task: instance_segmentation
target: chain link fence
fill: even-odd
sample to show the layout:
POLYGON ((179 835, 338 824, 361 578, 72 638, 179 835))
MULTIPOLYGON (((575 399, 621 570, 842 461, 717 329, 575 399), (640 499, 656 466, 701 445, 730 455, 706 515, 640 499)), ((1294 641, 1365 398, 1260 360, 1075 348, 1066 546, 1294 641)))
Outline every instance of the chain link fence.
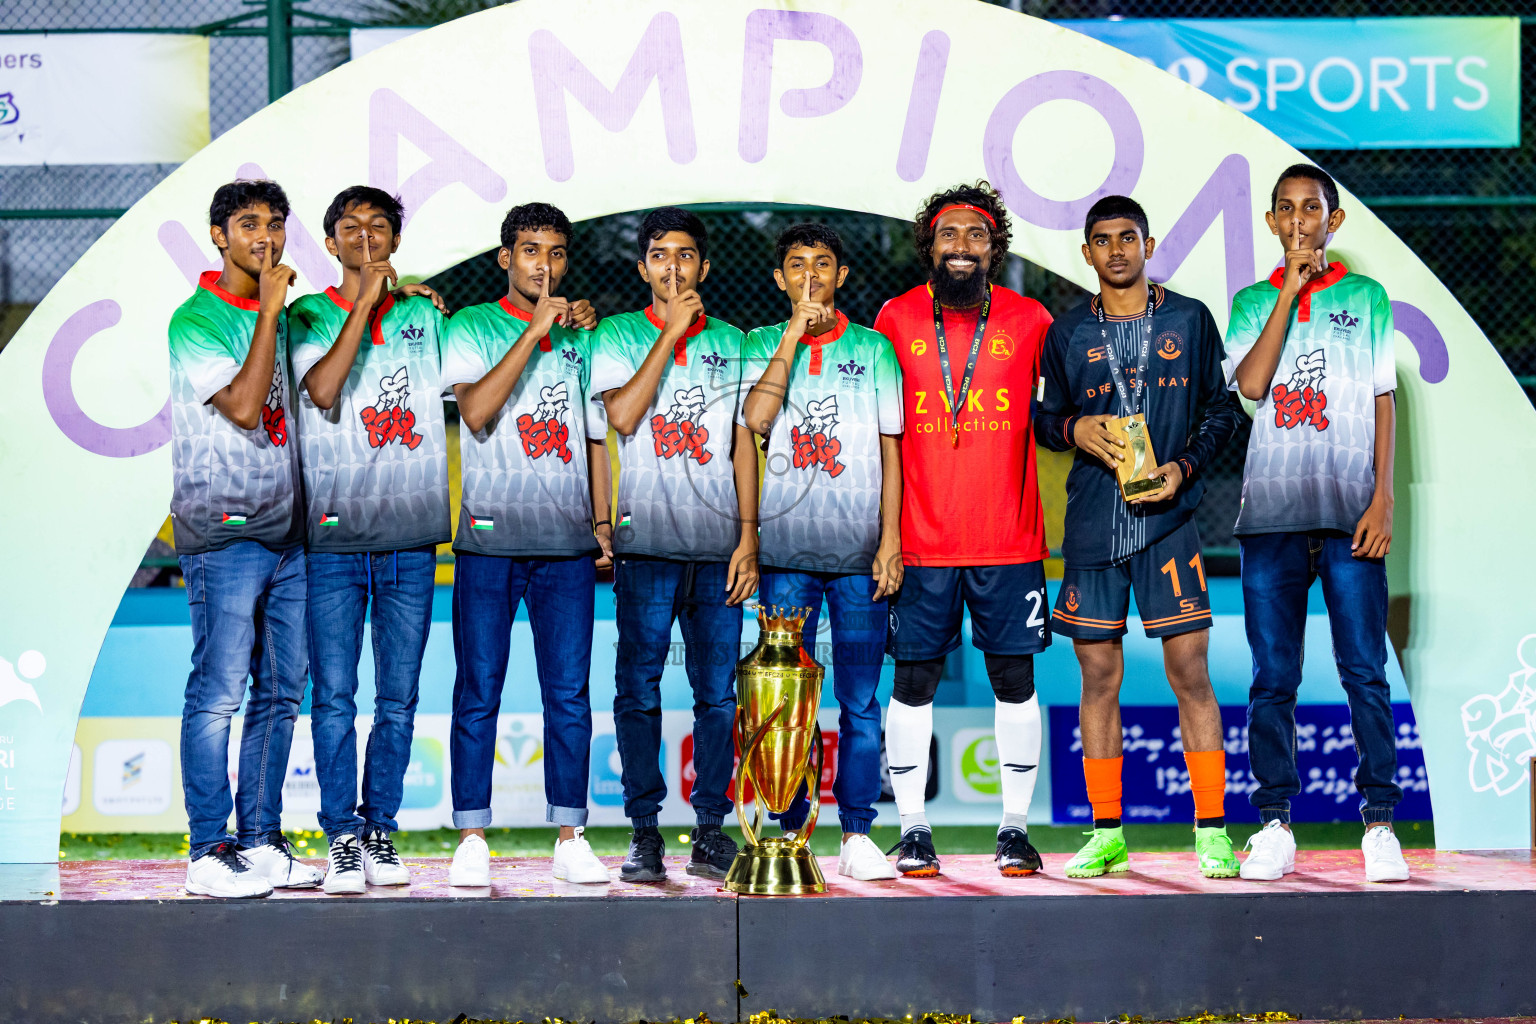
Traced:
MULTIPOLYGON (((1359 17, 1421 15, 1522 16, 1521 147, 1508 149, 1326 150, 1307 154, 1371 207, 1425 261, 1473 316, 1536 403, 1536 106, 1536 0, 1237 0, 1016 0, 999 4, 1043 18, 1359 17)), ((705 296, 711 312, 746 329, 783 319, 784 299, 767 282, 775 236, 783 226, 808 216, 823 220, 842 233, 854 272, 839 302, 854 320, 870 324, 884 300, 923 280, 906 222, 836 210, 739 204, 698 207, 709 229, 713 269, 705 296)), ((13 335, 28 311, 124 210, 173 170, 169 164, 0 168, 0 346, 13 335)), ((268 102, 266 31, 260 17, 233 25, 220 23, 265 11, 266 0, 10 0, 0 8, 0 33, 69 30, 202 32, 210 37, 211 129, 217 137, 268 102)), ((292 84, 301 85, 348 60, 347 24, 431 24, 495 4, 490 0, 316 0, 294 7, 292 84)), ((634 238, 640 214, 630 212, 577 225, 569 293, 588 297, 603 314, 639 308, 649 297, 635 270, 634 238)), ((1211 469, 1198 524, 1212 554, 1232 550, 1246 427, 1211 469)), ((505 290, 505 275, 486 252, 431 279, 453 308, 494 299, 505 290)), ((1004 271, 1004 280, 1061 313, 1084 295, 1074 284, 1015 258, 1004 271)))

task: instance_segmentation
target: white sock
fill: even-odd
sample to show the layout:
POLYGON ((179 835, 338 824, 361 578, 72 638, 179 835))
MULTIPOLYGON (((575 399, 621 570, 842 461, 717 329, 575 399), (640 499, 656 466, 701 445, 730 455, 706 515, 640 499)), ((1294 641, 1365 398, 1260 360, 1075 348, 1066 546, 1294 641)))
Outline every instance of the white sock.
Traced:
POLYGON ((1037 696, 1033 695, 1023 703, 995 702, 995 734, 1000 766, 1004 823, 1018 828, 1026 819, 1038 776, 1042 731, 1041 715, 1037 696))
POLYGON ((886 722, 886 751, 892 789, 904 833, 914 826, 926 825, 925 808, 926 783, 929 767, 929 753, 932 736, 932 704, 910 707, 892 697, 888 707, 886 722))

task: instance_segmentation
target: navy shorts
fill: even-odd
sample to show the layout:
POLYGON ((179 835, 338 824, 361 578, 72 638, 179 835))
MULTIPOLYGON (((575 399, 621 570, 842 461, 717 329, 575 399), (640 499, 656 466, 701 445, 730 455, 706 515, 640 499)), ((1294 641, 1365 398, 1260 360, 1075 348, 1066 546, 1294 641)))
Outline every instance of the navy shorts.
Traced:
POLYGON ((1167 536, 1114 565, 1102 568, 1066 569, 1052 615, 1052 628, 1059 634, 1082 640, 1105 640, 1125 636, 1130 592, 1134 588, 1136 603, 1147 637, 1162 638, 1210 628, 1212 620, 1199 534, 1194 521, 1189 521, 1167 536))
POLYGON ((932 660, 948 654, 961 644, 962 602, 971 614, 973 645, 984 653, 1015 656, 1037 654, 1050 645, 1045 576, 1041 561, 1014 564, 967 567, 906 566, 902 587, 890 601, 889 654, 900 660, 932 660))

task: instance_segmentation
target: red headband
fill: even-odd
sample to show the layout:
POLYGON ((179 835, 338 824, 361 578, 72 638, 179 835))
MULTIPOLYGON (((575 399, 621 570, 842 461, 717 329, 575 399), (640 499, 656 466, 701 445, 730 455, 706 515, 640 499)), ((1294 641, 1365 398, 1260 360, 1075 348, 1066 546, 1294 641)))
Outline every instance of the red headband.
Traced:
POLYGON ((955 210, 970 210, 979 214, 996 230, 997 225, 995 219, 987 210, 970 204, 957 203, 944 206, 930 219, 930 228, 932 228, 943 214, 955 210))

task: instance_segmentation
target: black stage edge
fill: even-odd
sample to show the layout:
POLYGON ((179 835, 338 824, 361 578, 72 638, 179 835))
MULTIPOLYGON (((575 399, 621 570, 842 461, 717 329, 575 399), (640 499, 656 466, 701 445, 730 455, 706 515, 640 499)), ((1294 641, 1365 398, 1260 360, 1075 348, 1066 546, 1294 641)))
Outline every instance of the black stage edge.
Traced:
POLYGON ((696 1016, 729 1022, 771 1008, 786 1016, 900 1016, 930 1011, 970 1014, 981 1021, 1108 1018, 1121 1013, 1168 1019, 1196 1014, 1283 1011, 1307 1018, 1506 1017, 1536 1014, 1536 891, 1410 892, 1323 893, 772 899, 720 897, 460 899, 277 899, 244 903, 88 900, 0 905, 0 1024, 84 1021, 100 1024, 221 1017, 232 1022, 474 1017, 632 1022, 696 1016))
POLYGON ((1536 1014, 1536 891, 1393 892, 1389 890, 1332 894, 1113 895, 988 898, 831 899, 792 902, 746 898, 738 902, 744 1017, 771 1007, 786 1016, 837 1014, 896 1017, 930 1011, 971 1014, 979 1020, 1054 1019, 1104 1020, 1123 1013, 1167 1020, 1207 1012, 1221 1014, 1284 1011, 1308 1019, 1507 1017, 1536 1014))
POLYGON ((75 902, 0 905, 0 1022, 11 1024, 142 1022, 218 1017, 231 1022, 414 1018, 448 1021, 457 1015, 537 1021, 546 1016, 614 1022, 691 1017, 702 1011, 718 1022, 736 1017, 736 911, 734 898, 661 898, 603 899, 534 897, 514 900, 273 899, 244 902, 75 902))

